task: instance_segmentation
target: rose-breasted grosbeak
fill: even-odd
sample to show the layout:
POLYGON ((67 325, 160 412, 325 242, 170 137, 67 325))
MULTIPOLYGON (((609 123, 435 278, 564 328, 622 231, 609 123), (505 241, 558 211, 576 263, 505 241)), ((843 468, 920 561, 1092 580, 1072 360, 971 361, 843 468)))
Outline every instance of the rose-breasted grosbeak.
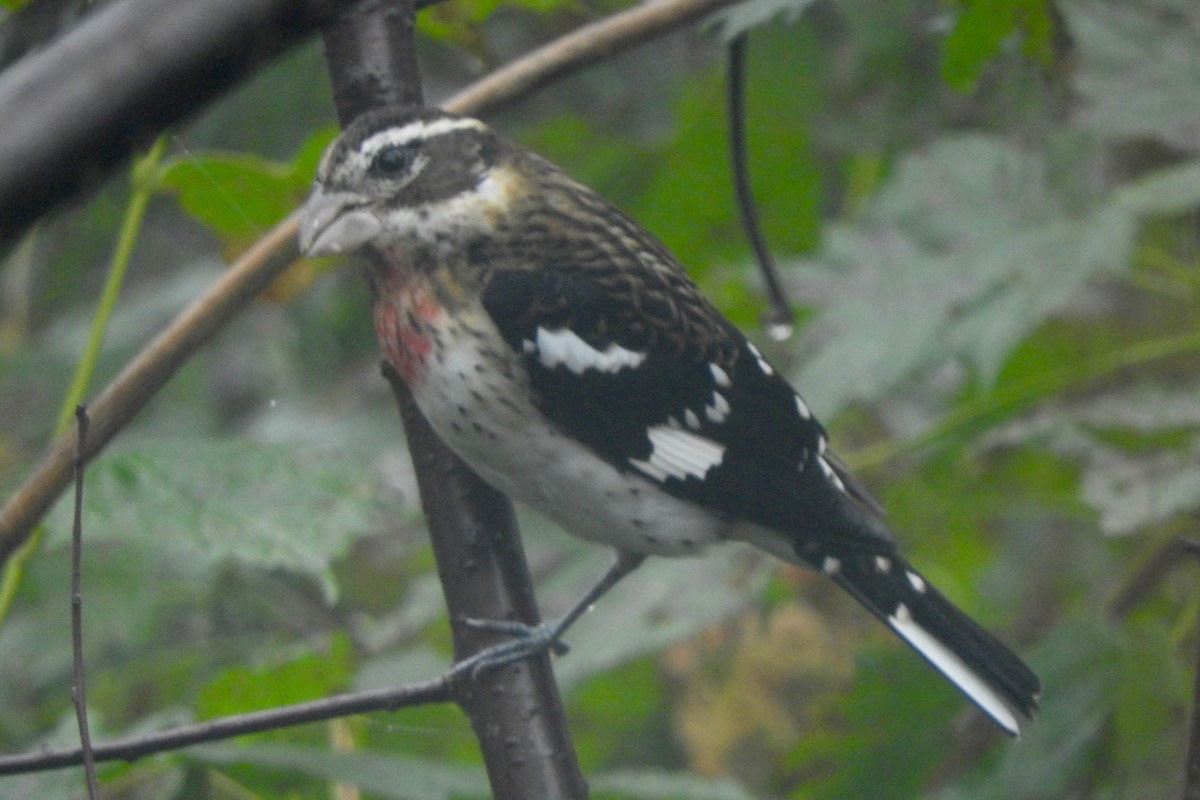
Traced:
MULTIPOLYGON (((824 430, 806 404, 753 345, 705 299, 667 249, 629 217, 543 159, 496 134, 481 122, 433 110, 385 109, 365 115, 350 125, 323 157, 301 227, 301 248, 313 255, 362 251, 369 261, 376 300, 375 325, 384 353, 409 386, 421 411, 444 441, 489 483, 551 518, 573 534, 610 545, 622 556, 590 601, 648 555, 688 555, 724 540, 746 541, 788 562, 813 568, 829 576, 933 665, 1005 731, 1014 734, 1035 709, 1040 682, 1017 656, 953 605, 901 557, 876 505, 831 455, 824 430)), ((566 624, 549 627, 555 638, 566 624)))

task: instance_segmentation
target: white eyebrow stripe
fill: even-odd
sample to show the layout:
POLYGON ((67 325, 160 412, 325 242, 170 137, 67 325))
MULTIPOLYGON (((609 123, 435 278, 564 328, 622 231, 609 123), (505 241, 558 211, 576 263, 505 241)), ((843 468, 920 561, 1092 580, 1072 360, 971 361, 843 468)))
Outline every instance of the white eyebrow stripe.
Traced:
POLYGON ((391 128, 377 133, 363 141, 357 149, 365 156, 370 156, 387 146, 398 146, 422 139, 428 139, 451 131, 470 129, 485 130, 486 126, 478 120, 470 118, 440 118, 429 121, 425 120, 416 120, 398 129, 391 128))

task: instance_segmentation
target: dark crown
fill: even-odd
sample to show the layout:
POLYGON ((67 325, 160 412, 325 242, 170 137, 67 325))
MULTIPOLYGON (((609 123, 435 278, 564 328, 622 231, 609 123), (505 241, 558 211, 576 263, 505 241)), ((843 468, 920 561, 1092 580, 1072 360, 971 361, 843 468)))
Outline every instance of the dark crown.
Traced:
POLYGON ((368 195, 388 206, 414 208, 433 204, 474 188, 497 160, 503 145, 500 139, 482 122, 433 109, 402 109, 389 107, 367 113, 354 121, 324 157, 318 169, 317 180, 328 191, 351 190, 368 195))

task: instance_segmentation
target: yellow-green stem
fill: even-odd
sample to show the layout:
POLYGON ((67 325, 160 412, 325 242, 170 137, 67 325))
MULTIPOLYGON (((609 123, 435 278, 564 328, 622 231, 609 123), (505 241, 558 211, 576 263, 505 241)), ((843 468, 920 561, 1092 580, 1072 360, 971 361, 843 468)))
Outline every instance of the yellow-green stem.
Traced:
MULTIPOLYGON (((57 437, 73 423, 75 410, 86 394, 92 380, 105 334, 117 301, 150 198, 156 190, 156 168, 166 149, 166 138, 160 137, 145 155, 134 163, 131 171, 132 189, 104 287, 99 300, 89 336, 62 405, 54 431, 57 437)), ((39 525, 27 541, 9 560, 0 579, 0 625, 6 618, 23 576, 24 566, 38 551, 44 535, 44 526, 39 525)))

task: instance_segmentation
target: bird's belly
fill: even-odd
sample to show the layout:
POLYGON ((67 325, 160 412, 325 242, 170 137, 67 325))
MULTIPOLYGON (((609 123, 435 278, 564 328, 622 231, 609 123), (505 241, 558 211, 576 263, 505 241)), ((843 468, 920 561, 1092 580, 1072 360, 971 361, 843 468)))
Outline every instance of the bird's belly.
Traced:
POLYGON ((413 386, 415 401, 440 437, 487 482, 553 520, 570 533, 627 551, 664 555, 698 554, 707 544, 728 537, 727 524, 701 507, 671 496, 637 474, 619 470, 549 424, 529 400, 527 382, 521 362, 509 354, 496 351, 487 343, 500 340, 475 326, 491 326, 490 320, 474 317, 458 329, 442 328, 421 380, 413 386))

